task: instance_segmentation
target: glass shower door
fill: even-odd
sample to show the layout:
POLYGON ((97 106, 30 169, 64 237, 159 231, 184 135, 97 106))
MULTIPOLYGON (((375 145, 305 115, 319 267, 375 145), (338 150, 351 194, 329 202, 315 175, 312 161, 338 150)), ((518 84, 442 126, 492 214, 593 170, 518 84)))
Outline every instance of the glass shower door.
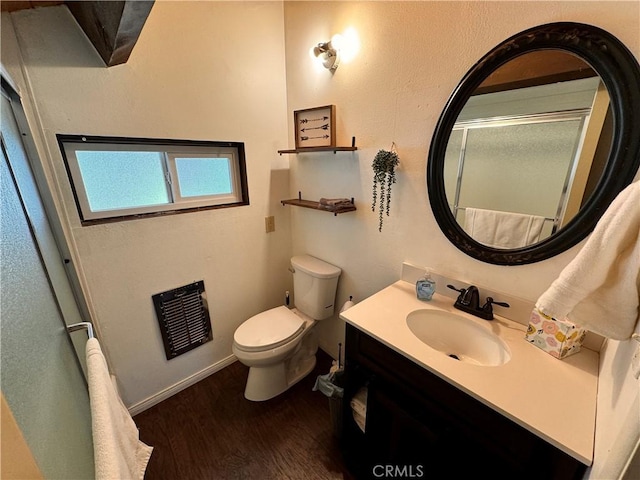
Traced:
POLYGON ((46 243, 36 241, 36 231, 48 228, 44 212, 32 211, 39 203, 32 201, 39 195, 34 183, 18 186, 16 179, 30 173, 27 159, 10 103, 3 91, 2 104, 2 156, 0 160, 1 238, 0 286, 1 294, 0 362, 2 366, 1 389, 25 441, 44 477, 54 479, 94 479, 94 468, 90 405, 86 382, 63 318, 60 299, 55 294, 52 282, 61 279, 49 274, 44 261, 45 256, 57 252, 48 252, 46 243), (29 196, 29 214, 25 205, 25 196, 29 196))

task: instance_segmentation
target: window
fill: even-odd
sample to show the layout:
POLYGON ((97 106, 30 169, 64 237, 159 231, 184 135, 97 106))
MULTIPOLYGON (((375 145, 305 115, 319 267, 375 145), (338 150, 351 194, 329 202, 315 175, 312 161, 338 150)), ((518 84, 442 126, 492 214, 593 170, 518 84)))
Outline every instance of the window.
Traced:
POLYGON ((117 137, 96 137, 72 135, 57 135, 83 226, 108 220, 124 220, 147 215, 154 215, 244 205, 249 205, 243 143, 121 138, 117 137))

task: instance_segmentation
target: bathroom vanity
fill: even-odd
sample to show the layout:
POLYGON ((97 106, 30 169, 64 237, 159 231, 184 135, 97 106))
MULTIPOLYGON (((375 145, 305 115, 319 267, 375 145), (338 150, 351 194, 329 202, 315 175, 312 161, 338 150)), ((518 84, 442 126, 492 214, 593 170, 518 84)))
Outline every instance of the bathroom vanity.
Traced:
POLYGON ((497 316, 493 321, 485 321, 454 310, 450 298, 437 294, 431 302, 421 302, 415 298, 414 284, 400 280, 341 314, 346 323, 345 380, 342 449, 348 466, 358 478, 379 478, 386 468, 398 478, 498 478, 579 479, 592 460, 594 435, 598 361, 597 353, 587 349, 562 361, 554 358, 524 340, 526 326, 497 316), (510 357, 506 363, 496 366, 479 365, 454 359, 422 342, 408 327, 407 318, 412 311, 433 309, 456 313, 499 337, 507 347, 510 357), (363 433, 353 418, 349 401, 363 387, 367 388, 366 421, 363 433))

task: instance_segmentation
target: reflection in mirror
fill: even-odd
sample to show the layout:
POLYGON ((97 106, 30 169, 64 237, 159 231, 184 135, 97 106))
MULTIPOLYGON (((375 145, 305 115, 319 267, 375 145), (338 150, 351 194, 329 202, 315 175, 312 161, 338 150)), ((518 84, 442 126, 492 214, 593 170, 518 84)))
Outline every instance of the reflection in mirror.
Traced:
POLYGON ((461 251, 477 260, 500 265, 522 265, 550 258, 574 246, 588 235, 616 195, 633 180, 640 164, 640 136, 636 133, 640 120, 640 65, 629 49, 611 34, 595 26, 572 22, 557 22, 534 27, 513 35, 487 53, 464 76, 449 99, 438 121, 432 138, 427 166, 427 189, 433 214, 444 235, 461 251), (503 237, 496 227, 504 225, 508 234, 503 237))
POLYGON ((556 233, 576 215, 600 179, 611 145, 611 123, 608 92, 600 78, 588 64, 573 54, 558 50, 544 50, 526 53, 506 63, 492 73, 470 96, 457 118, 448 141, 444 162, 444 183, 447 202, 454 218, 470 237, 481 244, 498 249, 522 248, 539 242, 556 233))

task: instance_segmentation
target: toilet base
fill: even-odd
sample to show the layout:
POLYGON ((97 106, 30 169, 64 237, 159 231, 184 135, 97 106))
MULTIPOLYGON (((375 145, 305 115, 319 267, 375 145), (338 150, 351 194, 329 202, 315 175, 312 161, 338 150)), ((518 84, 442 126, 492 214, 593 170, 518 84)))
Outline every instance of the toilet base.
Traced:
POLYGON ((250 366, 247 382, 244 395, 246 399, 253 401, 263 401, 268 400, 282 393, 308 375, 314 368, 316 364, 316 354, 318 347, 317 336, 311 328, 305 335, 290 358, 273 364, 250 366))
POLYGON ((290 362, 282 362, 278 364, 262 367, 250 367, 244 394, 246 399, 252 401, 263 401, 271 399, 284 392, 309 374, 314 368, 316 364, 316 358, 314 354, 313 356, 303 359, 292 372, 287 372, 287 367, 290 362))
POLYGON ((304 378, 313 370, 316 364, 316 355, 306 358, 298 367, 294 372, 290 372, 288 384, 288 389, 304 378))

